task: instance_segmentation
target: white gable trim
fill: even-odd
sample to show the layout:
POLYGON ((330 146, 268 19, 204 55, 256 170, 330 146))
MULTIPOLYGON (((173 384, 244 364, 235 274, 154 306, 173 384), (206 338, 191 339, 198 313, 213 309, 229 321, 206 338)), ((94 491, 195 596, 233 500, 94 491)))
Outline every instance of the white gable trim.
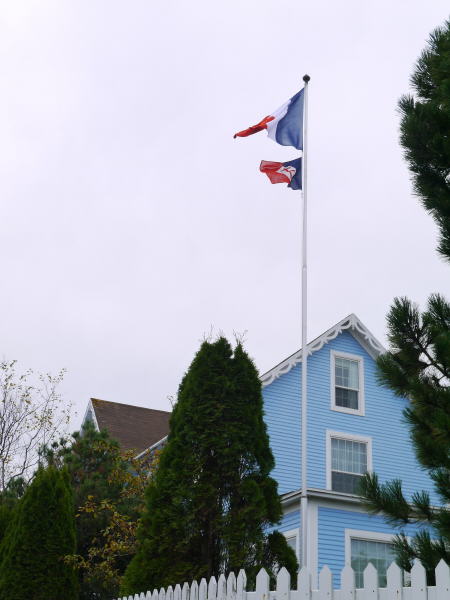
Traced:
MULTIPOLYGON (((387 351, 382 345, 364 325, 354 313, 345 318, 307 345, 308 355, 319 350, 326 344, 337 337, 341 333, 346 330, 350 330, 354 336, 372 358, 376 359, 381 354, 387 351)), ((263 387, 271 384, 274 380, 287 373, 298 364, 302 362, 302 348, 292 355, 264 374, 260 377, 263 387)))
POLYGON ((88 403, 87 407, 82 423, 81 427, 83 427, 88 418, 89 413, 90 415, 93 423, 96 430, 100 431, 98 423, 93 404, 91 398, 88 403))
POLYGON ((164 445, 168 438, 167 434, 166 436, 162 438, 158 441, 149 447, 144 450, 133 458, 138 459, 139 459, 143 457, 144 455, 153 451, 164 445))

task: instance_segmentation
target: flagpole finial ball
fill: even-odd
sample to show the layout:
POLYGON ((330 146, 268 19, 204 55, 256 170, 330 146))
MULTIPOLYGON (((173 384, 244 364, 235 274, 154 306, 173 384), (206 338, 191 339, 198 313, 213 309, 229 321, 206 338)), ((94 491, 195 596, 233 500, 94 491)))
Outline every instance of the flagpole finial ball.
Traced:
POLYGON ((303 76, 303 80, 306 84, 307 83, 310 81, 310 76, 306 74, 303 76))

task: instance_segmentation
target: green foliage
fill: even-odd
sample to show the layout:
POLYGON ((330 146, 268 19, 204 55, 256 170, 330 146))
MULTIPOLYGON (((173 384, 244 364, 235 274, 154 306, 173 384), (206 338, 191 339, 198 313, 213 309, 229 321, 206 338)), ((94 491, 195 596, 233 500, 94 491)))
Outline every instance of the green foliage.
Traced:
POLYGON ((421 532, 414 537, 410 544, 403 534, 396 539, 396 546, 399 563, 405 568, 410 568, 414 558, 420 558, 430 575, 441 558, 450 563, 450 513, 448 507, 450 500, 450 388, 448 384, 450 372, 450 305, 442 296, 433 295, 429 298, 427 310, 423 314, 406 298, 396 299, 388 316, 390 351, 378 359, 380 381, 394 390, 397 395, 410 398, 411 403, 405 411, 405 417, 410 426, 413 443, 419 462, 428 471, 443 505, 441 508, 432 506, 428 492, 419 491, 413 494, 411 500, 404 496, 400 480, 380 484, 375 474, 364 476, 361 491, 371 512, 383 512, 391 523, 398 525, 410 523, 425 523, 436 531, 431 538, 428 532, 421 532))
POLYGON ((418 60, 411 82, 416 96, 406 95, 401 98, 399 105, 402 117, 401 124, 401 141, 410 170, 413 175, 414 188, 427 211, 433 216, 440 230, 440 238, 438 250, 446 259, 450 261, 450 180, 450 139, 448 133, 450 129, 450 20, 431 34, 428 45, 418 60))
POLYGON ((76 575, 73 569, 65 564, 63 558, 65 554, 74 552, 76 544, 73 499, 67 472, 51 467, 39 470, 15 510, 13 526, 9 527, 2 545, 2 560, 0 566, 0 600, 26 600, 30 598, 34 600, 76 600, 78 596, 78 587, 76 575))
POLYGON ((6 531, 10 523, 13 522, 14 511, 25 491, 26 487, 26 483, 24 479, 20 477, 16 478, 10 479, 5 489, 0 492, 0 545, 6 533, 6 531))
POLYGON ((146 494, 146 508, 138 534, 139 548, 125 574, 121 593, 126 594, 245 568, 251 578, 262 565, 271 570, 276 565, 284 565, 294 573, 297 566, 296 558, 283 536, 274 534, 267 536, 264 531, 280 520, 282 512, 276 482, 269 476, 274 464, 264 421, 261 385, 256 368, 239 343, 234 351, 227 340, 222 337, 213 342, 204 341, 179 387, 178 400, 171 417, 168 441, 161 455, 158 471, 146 494))
MULTIPOLYGON (((374 513, 383 512, 389 521, 397 525, 421 523, 429 526, 429 530, 420 531, 410 542, 403 534, 398 535, 395 543, 399 565, 409 570, 414 558, 419 558, 428 570, 429 581, 433 580, 435 567, 441 558, 450 563, 450 402, 450 304, 441 295, 435 294, 429 297, 427 310, 422 313, 406 298, 396 298, 387 317, 390 351, 378 359, 380 382, 389 387, 399 396, 409 398, 411 402, 404 414, 409 425, 416 454, 420 463, 429 473, 442 503, 442 507, 431 506, 429 493, 417 491, 410 499, 405 497, 399 480, 380 484, 376 475, 366 475, 362 483, 361 492, 369 509, 374 513)), ((450 102, 450 20, 432 33, 428 45, 419 59, 411 79, 416 96, 402 96, 399 105, 402 116, 401 127, 401 141, 409 167, 413 175, 415 191, 438 225, 440 236, 438 251, 446 260, 450 260, 450 102)))
POLYGON ((77 548, 72 557, 68 557, 68 563, 77 565, 80 588, 80 600, 101 599, 109 600, 118 594, 118 580, 123 573, 132 555, 123 552, 124 545, 114 554, 117 547, 111 538, 111 527, 117 532, 121 524, 120 535, 129 530, 131 521, 136 521, 141 512, 142 494, 134 493, 134 479, 130 472, 130 458, 122 454, 118 442, 111 438, 106 430, 98 432, 91 422, 87 422, 81 432, 75 432, 70 440, 62 440, 45 451, 46 463, 66 467, 73 491, 76 511, 77 548), (131 493, 123 493, 126 485, 131 493))

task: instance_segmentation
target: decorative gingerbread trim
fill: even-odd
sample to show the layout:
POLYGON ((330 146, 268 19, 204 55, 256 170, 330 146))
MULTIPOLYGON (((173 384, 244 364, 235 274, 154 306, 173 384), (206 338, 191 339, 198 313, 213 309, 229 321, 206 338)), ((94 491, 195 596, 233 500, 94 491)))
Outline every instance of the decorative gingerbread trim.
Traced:
MULTIPOLYGON (((372 357, 376 358, 381 354, 386 352, 385 348, 363 324, 355 314, 351 314, 345 318, 307 345, 308 355, 320 350, 326 344, 337 337, 341 333, 346 330, 351 330, 355 337, 372 357)), ((260 377, 263 387, 271 384, 274 380, 287 373, 298 364, 302 362, 302 357, 303 351, 301 349, 292 355, 264 374, 260 377)))

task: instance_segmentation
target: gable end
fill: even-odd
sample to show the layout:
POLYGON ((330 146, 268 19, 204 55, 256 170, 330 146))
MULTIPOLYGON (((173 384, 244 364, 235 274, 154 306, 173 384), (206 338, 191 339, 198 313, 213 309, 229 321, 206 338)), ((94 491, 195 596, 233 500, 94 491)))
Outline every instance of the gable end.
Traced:
MULTIPOLYGON (((352 334, 355 338, 368 353, 371 357, 375 359, 381 354, 387 351, 375 337, 363 324, 355 314, 351 314, 345 318, 307 345, 308 355, 319 350, 326 344, 337 337, 341 333, 346 330, 350 330, 352 334)), ((298 364, 302 362, 302 357, 303 351, 301 349, 264 374, 260 377, 263 387, 271 384, 274 380, 287 373, 298 364)))

